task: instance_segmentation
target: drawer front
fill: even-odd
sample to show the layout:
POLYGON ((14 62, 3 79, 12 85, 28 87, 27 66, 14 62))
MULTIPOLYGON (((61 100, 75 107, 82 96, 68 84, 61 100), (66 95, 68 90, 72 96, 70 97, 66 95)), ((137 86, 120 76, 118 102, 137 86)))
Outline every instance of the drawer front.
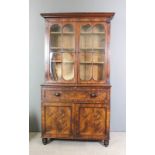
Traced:
POLYGON ((42 93, 42 99, 43 101, 56 102, 67 102, 71 101, 78 102, 89 102, 93 103, 91 102, 99 103, 103 102, 108 99, 109 93, 108 91, 104 90, 58 90, 44 89, 42 93))

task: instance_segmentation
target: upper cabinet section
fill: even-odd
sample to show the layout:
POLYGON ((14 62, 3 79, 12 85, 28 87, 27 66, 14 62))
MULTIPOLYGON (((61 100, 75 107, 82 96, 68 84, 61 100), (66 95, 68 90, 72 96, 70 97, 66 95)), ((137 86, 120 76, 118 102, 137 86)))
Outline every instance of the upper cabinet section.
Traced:
POLYGON ((109 83, 109 74, 110 70, 109 63, 109 55, 110 21, 115 13, 59 13, 53 14, 55 13, 49 13, 51 14, 45 13, 47 14, 41 14, 45 19, 46 24, 45 45, 45 63, 46 61, 45 70, 45 81, 48 83, 55 83, 67 84, 71 83, 81 84, 88 84, 86 83, 98 84, 109 83))

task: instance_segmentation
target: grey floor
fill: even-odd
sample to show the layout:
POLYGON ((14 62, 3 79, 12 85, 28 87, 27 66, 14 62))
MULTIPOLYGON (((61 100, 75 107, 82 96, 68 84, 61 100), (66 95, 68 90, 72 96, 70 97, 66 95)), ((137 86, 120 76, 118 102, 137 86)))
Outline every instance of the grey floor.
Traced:
POLYGON ((46 145, 43 145, 41 141, 41 134, 38 132, 31 132, 30 135, 30 139, 29 148, 30 154, 28 155, 125 155, 125 148, 126 136, 125 132, 112 132, 111 134, 111 138, 109 146, 107 147, 102 146, 99 142, 89 142, 73 141, 55 140, 46 145))

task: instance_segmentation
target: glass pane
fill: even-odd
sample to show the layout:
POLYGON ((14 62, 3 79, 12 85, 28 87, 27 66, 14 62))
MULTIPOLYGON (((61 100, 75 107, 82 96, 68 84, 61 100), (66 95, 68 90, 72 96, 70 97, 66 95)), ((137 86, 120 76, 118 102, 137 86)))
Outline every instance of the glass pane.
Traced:
POLYGON ((74 77, 74 71, 75 49, 74 51, 75 46, 75 42, 74 29, 73 25, 69 24, 64 25, 62 30, 61 27, 57 24, 51 26, 50 41, 50 48, 51 46, 50 53, 50 65, 51 79, 55 81, 62 80, 72 80, 74 77))
POLYGON ((59 49, 62 45, 62 38, 61 34, 51 34, 51 47, 59 47, 59 49))
POLYGON ((80 62, 92 62, 92 52, 81 52, 80 55, 80 62))
POLYGON ((60 48, 62 45, 62 41, 61 30, 61 26, 57 24, 55 24, 51 26, 50 31, 50 45, 52 49, 56 48, 60 48))
POLYGON ((81 26, 80 35, 80 49, 92 49, 92 42, 93 44, 92 39, 92 34, 91 36, 92 32, 92 26, 88 24, 87 25, 81 26))
POLYGON ((63 33, 72 32, 74 32, 74 29, 72 25, 70 24, 66 24, 63 28, 63 33))
POLYGON ((55 61, 60 62, 62 61, 62 54, 60 53, 52 53, 51 51, 50 55, 51 61, 55 61))
POLYGON ((92 32, 92 26, 88 24, 81 27, 81 32, 84 33, 88 32, 92 32))
POLYGON ((70 52, 65 52, 67 53, 62 53, 62 58, 63 62, 74 62, 74 58, 75 54, 70 52))
POLYGON ((63 78, 66 80, 72 80, 74 76, 74 64, 72 63, 63 63, 63 78))
POLYGON ((63 48, 66 49, 74 49, 75 45, 75 39, 74 35, 67 34, 63 34, 63 48))
POLYGON ((72 25, 70 24, 66 24, 63 28, 63 48, 66 49, 74 49, 75 47, 75 42, 74 29, 72 25))
POLYGON ((104 64, 93 64, 93 79, 97 81, 104 80, 105 77, 104 72, 104 64))
POLYGON ((92 39, 92 35, 85 34, 81 34, 80 37, 80 49, 92 49, 92 43, 93 45, 92 39))
POLYGON ((60 25, 56 24, 54 24, 53 26, 52 24, 50 31, 53 32, 61 32, 61 28, 60 25))
POLYGON ((93 51, 93 62, 104 62, 104 56, 105 56, 103 52, 99 51, 95 51, 94 53, 93 51))
POLYGON ((93 28, 93 32, 96 33, 100 32, 103 33, 104 32, 104 28, 103 25, 99 24, 95 25, 93 28))
POLYGON ((51 73, 51 79, 55 81, 62 79, 61 78, 61 63, 51 62, 51 67, 50 65, 51 73))
POLYGON ((105 38, 104 29, 103 25, 99 24, 98 24, 94 26, 93 29, 93 48, 95 49, 99 49, 97 48, 101 49, 100 48, 104 49, 105 47, 105 38))
POLYGON ((80 33, 80 55, 79 53, 80 61, 80 79, 85 81, 92 80, 92 79, 100 81, 100 80, 104 80, 105 76, 104 75, 104 64, 105 54, 104 50, 105 46, 105 38, 104 27, 102 24, 98 24, 92 27, 92 26, 88 24, 86 25, 81 26, 80 33))
POLYGON ((83 80, 90 80, 92 77, 92 64, 80 64, 80 79, 83 80))
POLYGON ((102 35, 98 34, 93 34, 93 47, 94 49, 103 48, 104 49, 105 42, 105 38, 103 34, 102 35))

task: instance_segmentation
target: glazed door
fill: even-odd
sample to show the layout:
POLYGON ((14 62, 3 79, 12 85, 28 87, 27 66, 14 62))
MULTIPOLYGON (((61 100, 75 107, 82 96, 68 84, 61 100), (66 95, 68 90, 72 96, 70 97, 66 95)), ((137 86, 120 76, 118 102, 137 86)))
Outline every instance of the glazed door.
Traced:
POLYGON ((101 139, 105 137, 106 135, 106 110, 102 105, 98 104, 77 104, 76 107, 76 137, 78 137, 86 139, 101 139))
POLYGON ((50 23, 49 30, 50 31, 49 44, 50 49, 49 50, 49 78, 52 83, 75 83, 77 79, 76 72, 75 60, 76 58, 75 54, 76 40, 76 32, 75 23, 73 22, 59 22, 57 23, 50 23))
POLYGON ((83 22, 79 24, 79 52, 78 50, 79 67, 78 71, 79 71, 78 79, 79 83, 104 83, 106 79, 106 54, 106 28, 105 30, 106 25, 105 23, 89 22, 83 22))
POLYGON ((70 104, 64 103, 44 103, 42 106, 42 136, 50 137, 65 138, 73 138, 74 128, 73 123, 72 125, 73 119, 73 105, 71 102, 70 104))

